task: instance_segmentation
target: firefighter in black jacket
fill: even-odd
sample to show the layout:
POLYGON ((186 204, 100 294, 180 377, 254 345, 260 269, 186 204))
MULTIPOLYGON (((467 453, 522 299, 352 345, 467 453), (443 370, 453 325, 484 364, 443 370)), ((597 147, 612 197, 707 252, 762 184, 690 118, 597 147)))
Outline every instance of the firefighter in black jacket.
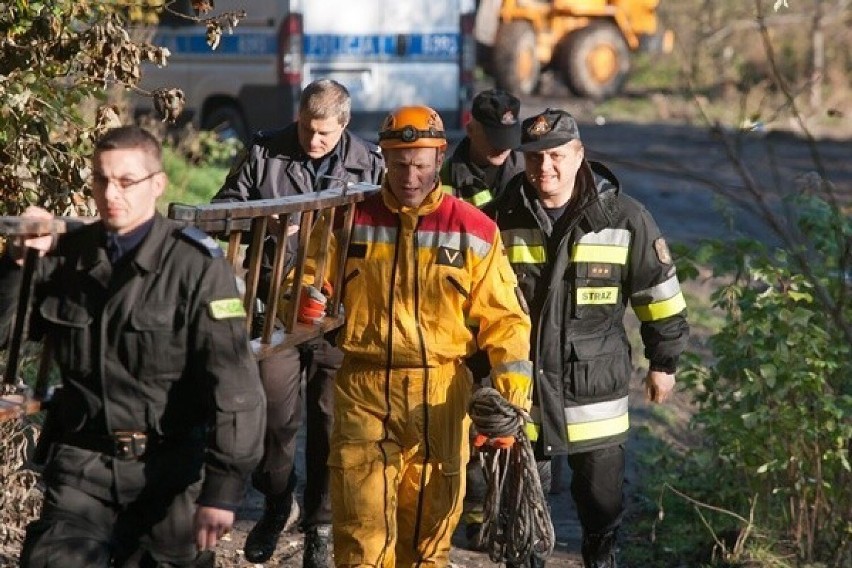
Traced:
MULTIPOLYGON (((247 477, 261 457, 266 402, 245 329, 245 315, 232 270, 215 242, 198 230, 184 229, 156 213, 156 200, 167 186, 158 141, 138 127, 123 127, 107 132, 97 143, 93 161, 92 189, 101 220, 62 236, 39 264, 34 281, 31 333, 50 342, 63 382, 48 411, 53 436, 44 435, 39 444, 50 444, 44 471, 45 493, 41 517, 28 526, 20 564, 25 567, 214 566, 211 553, 199 554, 229 530, 243 498, 247 477)), ((4 344, 21 277, 14 253, 0 260, 0 342, 4 344)), ((51 236, 31 240, 28 245, 46 252, 53 244, 51 236)), ((30 208, 24 216, 52 218, 44 209, 30 208)))
POLYGON ((674 387, 677 362, 688 337, 686 307, 668 247, 650 213, 638 202, 622 193, 615 176, 601 164, 585 160, 576 120, 565 111, 549 109, 522 122, 522 149, 527 172, 514 178, 504 193, 484 209, 498 222, 509 258, 530 311, 533 325, 531 343, 535 382, 531 424, 526 427, 541 459, 566 454, 573 473, 571 488, 583 530, 582 556, 586 567, 615 567, 614 545, 623 510, 624 447, 628 430, 628 383, 632 373, 631 354, 623 319, 628 300, 641 323, 641 335, 649 368, 644 384, 648 400, 664 403, 674 387))
MULTIPOLYGON (((470 122, 465 126, 466 136, 461 140, 451 156, 445 161, 440 171, 442 191, 460 198, 481 209, 502 192, 514 176, 524 171, 523 154, 515 150, 519 145, 521 137, 520 122, 520 100, 508 92, 498 89, 488 89, 477 94, 472 101, 470 122)), ((478 459, 471 459, 466 468, 466 490, 462 517, 469 548, 478 549, 478 537, 482 522, 486 485, 478 459)), ((467 360, 472 373, 476 388, 489 383, 486 379, 491 370, 486 354, 480 351, 467 360)))
POLYGON ((520 142, 520 100, 508 92, 496 89, 490 89, 478 93, 472 103, 471 112, 472 118, 465 128, 466 136, 461 140, 451 156, 445 162, 440 172, 443 191, 467 201, 480 209, 500 194, 515 175, 524 171, 523 153, 515 151, 520 142))

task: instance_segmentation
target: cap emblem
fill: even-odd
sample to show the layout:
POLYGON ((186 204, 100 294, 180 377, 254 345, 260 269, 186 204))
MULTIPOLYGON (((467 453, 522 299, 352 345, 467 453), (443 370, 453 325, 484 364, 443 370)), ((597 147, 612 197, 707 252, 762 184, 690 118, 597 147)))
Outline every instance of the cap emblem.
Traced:
POLYGON ((514 114, 510 111, 506 111, 501 118, 501 123, 504 125, 511 125, 516 124, 517 120, 514 114))
POLYGON ((546 134, 551 131, 551 126, 547 120, 544 116, 539 116, 528 129, 527 131, 530 136, 540 137, 546 134))

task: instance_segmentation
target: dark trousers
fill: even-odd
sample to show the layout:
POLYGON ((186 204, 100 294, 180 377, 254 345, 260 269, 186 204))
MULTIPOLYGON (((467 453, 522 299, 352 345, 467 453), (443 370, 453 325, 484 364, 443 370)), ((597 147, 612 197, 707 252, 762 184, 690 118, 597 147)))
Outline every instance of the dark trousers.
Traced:
POLYGON ((571 484, 571 493, 577 508, 579 518, 585 534, 601 535, 614 532, 620 526, 623 513, 623 488, 625 465, 625 450, 623 444, 593 451, 568 455, 568 461, 573 473, 571 484))
MULTIPOLYGON (((571 493, 576 506, 584 535, 601 536, 611 534, 620 526, 623 513, 623 483, 625 462, 624 445, 619 445, 589 452, 568 455, 568 462, 572 469, 571 493)), ((551 460, 537 462, 543 490, 546 494, 552 486, 553 480, 551 460)), ((543 568, 546 562, 533 558, 522 566, 508 564, 507 568, 543 568)), ((562 455, 555 458, 562 459, 562 455)))
POLYGON ((296 485, 294 468, 297 437, 302 417, 301 379, 303 370, 306 374, 305 402, 306 418, 306 441, 305 445, 306 477, 303 512, 303 527, 307 529, 318 524, 331 523, 331 512, 327 463, 333 418, 334 377, 342 362, 342 353, 324 340, 319 340, 312 345, 283 351, 261 360, 259 368, 267 399, 267 425, 263 458, 252 476, 253 486, 270 499, 289 499, 296 485))
POLYGON ((21 566, 28 568, 82 568, 115 566, 125 568, 156 568, 196 566, 197 552, 193 530, 193 519, 201 481, 181 492, 165 494, 152 487, 151 491, 144 491, 134 503, 124 506, 99 499, 68 485, 50 483, 46 489, 41 517, 28 526, 21 556, 21 566))

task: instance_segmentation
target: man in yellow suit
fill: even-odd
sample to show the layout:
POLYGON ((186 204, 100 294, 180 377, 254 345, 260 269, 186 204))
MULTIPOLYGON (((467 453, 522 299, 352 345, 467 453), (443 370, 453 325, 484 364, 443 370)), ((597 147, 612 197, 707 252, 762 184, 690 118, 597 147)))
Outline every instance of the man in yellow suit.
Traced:
MULTIPOLYGON (((527 409, 530 404, 531 366, 529 356, 530 321, 517 290, 517 281, 506 257, 496 225, 473 206, 441 191, 439 173, 447 143, 441 118, 431 107, 400 107, 383 121, 379 141, 388 167, 381 191, 358 205, 348 250, 329 249, 326 266, 337 267, 337 255, 346 254, 342 301, 346 320, 336 341, 345 356, 336 380, 334 425, 330 456, 334 551, 336 566, 447 566, 451 537, 459 519, 465 488, 464 468, 469 456, 467 408, 471 392, 471 377, 464 360, 479 347, 489 355, 492 383, 510 402, 527 409), (467 323, 478 322, 476 337, 467 323)), ((310 286, 298 307, 302 322, 322 315, 322 297, 310 286)))

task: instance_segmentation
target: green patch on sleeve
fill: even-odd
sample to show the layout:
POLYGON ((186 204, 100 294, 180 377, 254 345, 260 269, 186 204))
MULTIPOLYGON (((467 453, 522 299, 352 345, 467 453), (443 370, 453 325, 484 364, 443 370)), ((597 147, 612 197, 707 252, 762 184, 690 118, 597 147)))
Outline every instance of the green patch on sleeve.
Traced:
POLYGON ((246 313, 241 298, 234 297, 212 301, 209 304, 210 315, 214 319, 219 320, 227 318, 245 317, 246 313))

